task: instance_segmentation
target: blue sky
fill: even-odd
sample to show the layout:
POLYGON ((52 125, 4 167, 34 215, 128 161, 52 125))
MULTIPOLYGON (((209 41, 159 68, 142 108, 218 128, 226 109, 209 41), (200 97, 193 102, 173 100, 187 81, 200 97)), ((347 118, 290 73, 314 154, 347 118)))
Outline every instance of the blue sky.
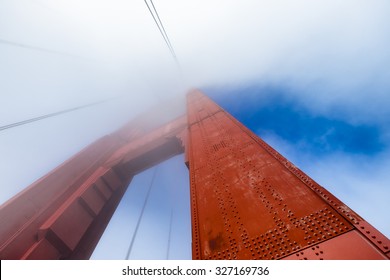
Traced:
MULTIPOLYGON (((177 109, 166 113, 166 118, 184 112, 185 94, 190 88, 201 88, 222 106, 323 186, 384 233, 390 237, 389 207, 390 187, 390 93, 390 25, 389 21, 390 3, 384 0, 307 0, 285 1, 255 0, 154 0, 181 66, 180 72, 171 56, 143 1, 113 0, 2 0, 0 6, 0 126, 106 99, 114 98, 109 102, 0 132, 0 203, 4 202, 96 139, 115 130, 138 114, 157 104, 177 102, 177 109)), ((161 187, 154 186, 151 198, 160 197, 161 201, 149 204, 145 211, 145 222, 141 224, 133 258, 164 258, 166 250, 167 222, 170 216, 170 196, 164 197, 158 191, 174 189, 188 178, 178 157, 169 162, 180 176, 169 179, 168 167, 159 167, 161 187), (158 255, 148 254, 151 240, 157 240, 156 235, 148 239, 147 232, 155 234, 161 232, 162 239, 158 255), (154 223, 158 227, 150 231, 154 223)), ((103 237, 114 242, 108 250, 101 249, 98 258, 123 258, 123 250, 130 244, 134 222, 150 179, 147 173, 136 177, 130 190, 135 192, 136 201, 124 202, 117 213, 127 213, 127 218, 114 217, 118 228, 108 228, 113 237, 103 237)), ((183 234, 188 229, 189 207, 183 203, 188 195, 184 193, 178 199, 182 208, 174 213, 173 232, 181 237, 184 256, 173 248, 171 258, 188 258, 189 235, 183 234)))
POLYGON ((131 241, 135 234, 135 241, 128 259, 167 259, 191 259, 191 233, 188 171, 184 163, 184 155, 180 155, 149 169, 134 177, 133 181, 121 202, 92 257, 94 259, 126 259, 131 241), (149 187, 151 187, 150 196, 146 203, 144 213, 137 233, 135 230, 149 187), (171 238, 170 246, 168 246, 169 232, 171 232, 171 238), (156 173, 154 182, 152 183, 154 171, 156 173), (170 221, 172 212, 172 223, 170 221))
POLYGON ((321 116, 309 111, 309 110, 289 97, 290 93, 293 89, 283 88, 283 85, 275 86, 254 86, 249 88, 205 90, 221 106, 228 109, 231 114, 260 136, 264 136, 267 133, 272 133, 277 135, 290 143, 298 144, 300 151, 312 153, 320 156, 327 153, 342 152, 361 155, 374 156, 385 150, 386 146, 385 138, 383 139, 383 129, 379 123, 374 122, 362 124, 354 124, 348 119, 343 119, 333 112, 321 116), (226 91, 233 91, 237 92, 226 96, 226 91))

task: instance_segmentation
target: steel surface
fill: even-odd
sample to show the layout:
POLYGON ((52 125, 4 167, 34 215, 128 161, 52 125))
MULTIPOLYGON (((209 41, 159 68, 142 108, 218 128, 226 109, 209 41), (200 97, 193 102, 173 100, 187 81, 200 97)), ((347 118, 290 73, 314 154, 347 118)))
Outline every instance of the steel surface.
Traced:
POLYGON ((258 137, 200 92, 194 91, 188 95, 188 117, 189 133, 188 150, 191 190, 193 253, 193 259, 280 259, 320 244, 330 244, 325 246, 330 258, 385 258, 388 248, 389 240, 381 234, 340 201, 316 183, 258 137), (344 243, 339 241, 351 230, 360 231, 363 224, 370 227, 371 234, 361 234, 357 237, 349 240, 349 246, 360 248, 361 255, 338 252, 338 246, 344 243), (372 242, 373 236, 382 243, 372 242))

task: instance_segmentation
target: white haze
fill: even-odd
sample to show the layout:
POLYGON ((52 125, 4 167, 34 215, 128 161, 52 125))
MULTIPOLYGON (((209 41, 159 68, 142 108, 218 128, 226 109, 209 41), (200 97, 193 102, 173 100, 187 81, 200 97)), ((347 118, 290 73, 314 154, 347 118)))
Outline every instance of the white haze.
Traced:
MULTIPOLYGON (((97 138, 116 129, 139 113, 166 100, 178 100, 184 105, 184 95, 188 89, 194 87, 243 86, 257 84, 283 85, 294 89, 292 98, 299 104, 318 115, 343 119, 352 124, 375 123, 382 129, 385 142, 389 143, 390 73, 390 1, 338 0, 319 1, 299 0, 295 1, 225 0, 154 0, 180 63, 180 69, 174 62, 145 5, 143 0, 2 0, 0 4, 0 39, 15 42, 23 45, 16 46, 0 43, 0 126, 34 117, 106 99, 115 98, 106 103, 57 117, 0 132, 0 203, 5 201, 97 138), (25 45, 52 51, 29 49, 25 45)), ((349 155, 331 155, 316 167, 309 164, 313 157, 296 157, 321 184, 357 186, 350 192, 358 195, 353 205, 362 205, 362 215, 389 236, 390 226, 386 215, 390 210, 383 197, 389 197, 388 162, 385 150, 381 155, 364 163, 348 159, 349 155), (366 167, 378 171, 364 178, 358 174, 366 167), (343 175, 334 176, 328 170, 337 170, 342 166, 343 175)), ((295 149, 286 142, 280 149, 295 149)))

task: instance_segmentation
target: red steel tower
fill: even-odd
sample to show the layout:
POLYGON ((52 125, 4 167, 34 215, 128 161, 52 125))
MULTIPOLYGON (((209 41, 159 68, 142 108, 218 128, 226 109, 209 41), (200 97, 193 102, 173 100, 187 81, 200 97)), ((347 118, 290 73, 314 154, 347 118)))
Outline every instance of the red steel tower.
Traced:
POLYGON ((190 172, 190 179, 193 259, 390 259, 390 241, 382 234, 330 193, 315 182, 202 93, 195 90, 189 93, 187 99, 187 114, 157 128, 143 117, 133 121, 117 131, 98 140, 39 180, 3 205, 0 210, 0 259, 86 259, 90 256, 133 176, 143 170, 179 153, 185 152, 186 163, 190 172))

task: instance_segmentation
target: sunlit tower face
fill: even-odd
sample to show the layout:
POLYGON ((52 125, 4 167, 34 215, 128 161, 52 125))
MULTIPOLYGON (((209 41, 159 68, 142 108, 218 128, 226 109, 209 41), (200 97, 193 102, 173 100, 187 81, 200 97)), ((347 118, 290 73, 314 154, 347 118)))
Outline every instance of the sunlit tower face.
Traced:
POLYGON ((188 97, 188 111, 189 143, 187 149, 189 164, 191 188, 193 259, 386 259, 387 248, 388 239, 380 233, 334 196, 318 184, 211 100, 199 92, 193 91, 188 97))

